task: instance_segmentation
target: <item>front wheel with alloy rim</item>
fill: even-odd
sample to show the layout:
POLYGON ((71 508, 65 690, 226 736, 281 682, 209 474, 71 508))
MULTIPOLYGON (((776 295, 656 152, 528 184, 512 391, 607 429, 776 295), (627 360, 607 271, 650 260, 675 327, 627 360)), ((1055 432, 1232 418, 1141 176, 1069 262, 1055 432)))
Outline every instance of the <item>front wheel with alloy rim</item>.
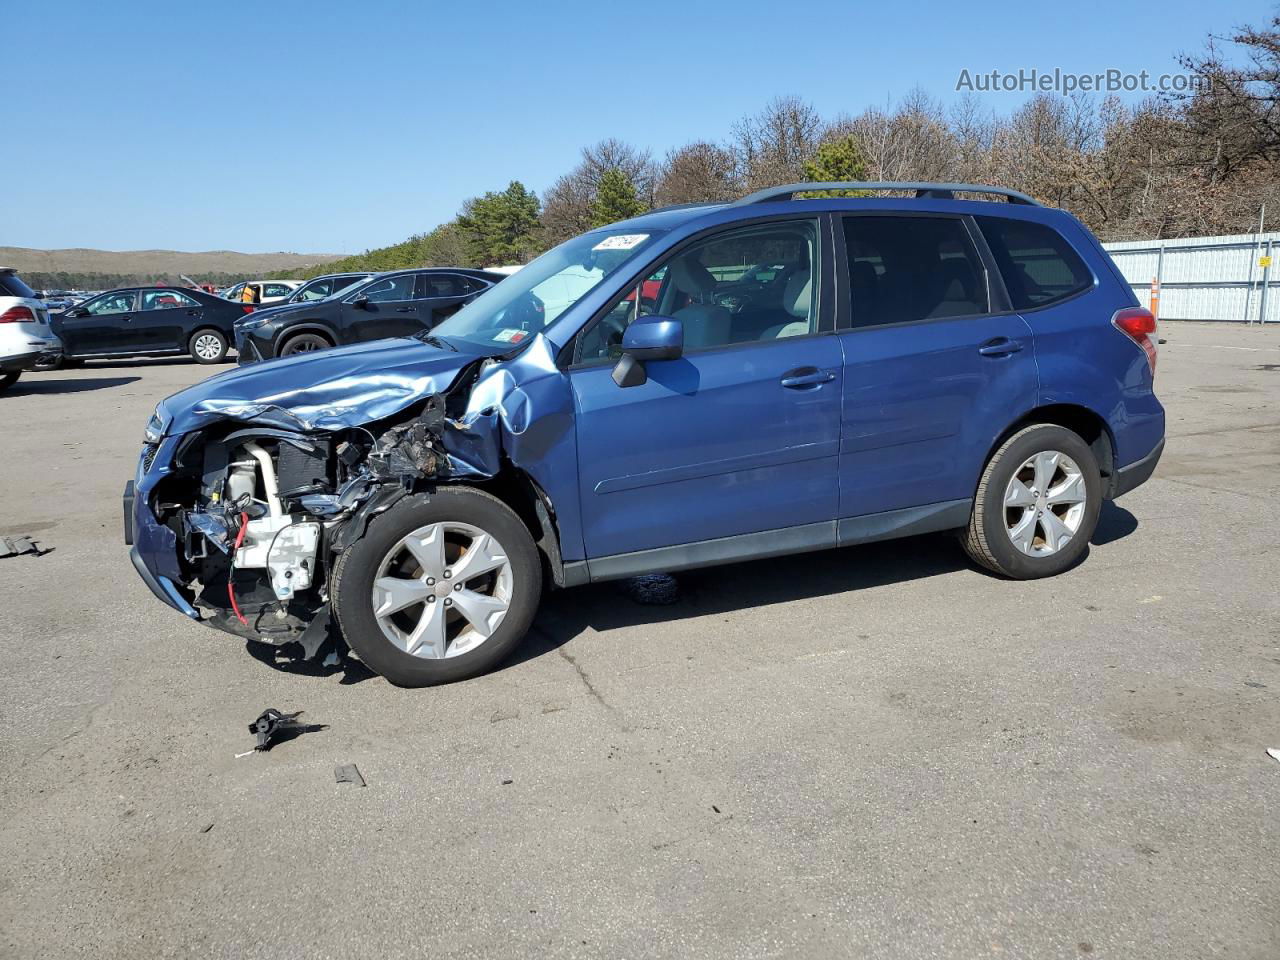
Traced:
POLYGON ((189 351, 192 357, 200 364, 213 364, 221 362, 226 356, 228 349, 228 341, 219 331, 208 329, 195 331, 189 342, 189 351))
POLYGON ((429 495, 406 498, 371 522, 365 535, 340 556, 331 577, 334 608, 347 643, 368 667, 399 686, 418 687, 466 679, 494 667, 516 647, 528 630, 540 601, 542 572, 538 552, 524 523, 506 504, 491 495, 469 488, 443 488, 429 495))
POLYGON ((286 342, 280 352, 280 356, 289 356, 300 353, 328 349, 333 345, 322 335, 310 333, 304 333, 293 337, 286 342))
POLYGON ((1102 498, 1102 482, 1094 453, 1079 435, 1059 425, 1037 424, 1018 430, 999 447, 984 469, 964 539, 964 546, 972 559, 998 573, 1018 580, 1049 576, 1065 571, 1081 559, 1097 524, 1102 498))

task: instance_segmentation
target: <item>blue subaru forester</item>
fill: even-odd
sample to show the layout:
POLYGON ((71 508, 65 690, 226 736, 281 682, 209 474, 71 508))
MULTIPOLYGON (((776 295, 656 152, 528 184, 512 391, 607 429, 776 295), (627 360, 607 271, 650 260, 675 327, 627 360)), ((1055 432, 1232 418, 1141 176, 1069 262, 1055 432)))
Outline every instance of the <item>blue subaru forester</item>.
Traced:
POLYGON ((426 685, 474 676, 508 656, 532 623, 546 578, 560 586, 849 545, 931 531, 955 530, 974 561, 1008 578, 1034 578, 1063 572, 1085 553, 1104 499, 1120 496, 1151 476, 1164 445, 1164 412, 1153 392, 1155 325, 1091 233, 1072 216, 1012 191, 971 185, 839 183, 778 186, 730 203, 665 209, 581 235, 543 255, 428 333, 299 355, 220 374, 162 401, 151 418, 135 480, 126 487, 126 534, 135 567, 157 597, 188 616, 240 636, 357 656, 397 685, 426 685))

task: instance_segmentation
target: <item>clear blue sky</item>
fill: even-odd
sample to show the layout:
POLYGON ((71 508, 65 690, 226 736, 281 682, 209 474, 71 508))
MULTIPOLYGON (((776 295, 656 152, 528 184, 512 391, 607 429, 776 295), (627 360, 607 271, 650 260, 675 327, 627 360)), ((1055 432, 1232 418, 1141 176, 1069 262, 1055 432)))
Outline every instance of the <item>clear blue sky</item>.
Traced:
MULTIPOLYGON (((611 2, 338 3, 292 0, 195 2, 14 2, 0 12, 5 51, 0 245, 137 249, 351 252, 398 241, 450 218, 465 199, 517 179, 540 192, 575 164, 580 146, 614 135, 661 153, 692 138, 724 138, 734 120, 778 94, 799 94, 828 117, 896 99, 917 85, 950 102, 960 69, 1174 70, 1176 53, 1200 49, 1206 34, 1269 18, 1272 6, 1257 2, 1065 3, 892 3, 666 0, 611 2)), ((1000 113, 1016 107, 1027 94, 995 93, 982 98, 1000 113)))

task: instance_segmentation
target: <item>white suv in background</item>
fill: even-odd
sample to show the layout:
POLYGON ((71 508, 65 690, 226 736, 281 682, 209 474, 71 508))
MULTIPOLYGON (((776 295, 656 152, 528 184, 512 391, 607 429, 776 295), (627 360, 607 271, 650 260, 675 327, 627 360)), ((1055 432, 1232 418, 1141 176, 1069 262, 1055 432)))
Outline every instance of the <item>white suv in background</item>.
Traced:
POLYGON ((277 280, 275 281, 247 281, 235 285, 220 294, 223 298, 237 302, 246 302, 258 305, 268 305, 282 302, 304 283, 296 280, 277 280), (245 287, 251 288, 250 299, 244 300, 245 287))
POLYGON ((46 306, 18 276, 13 268, 0 267, 0 393, 18 380, 21 372, 32 368, 39 358, 62 353, 61 343, 51 329, 46 306))

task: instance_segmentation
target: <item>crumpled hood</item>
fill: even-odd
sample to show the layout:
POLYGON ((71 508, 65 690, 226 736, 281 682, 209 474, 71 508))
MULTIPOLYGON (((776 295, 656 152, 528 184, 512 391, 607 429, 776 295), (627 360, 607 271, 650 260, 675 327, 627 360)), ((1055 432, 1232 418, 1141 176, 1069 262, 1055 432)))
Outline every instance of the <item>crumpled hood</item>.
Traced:
POLYGON ((417 340, 402 338, 351 345, 253 364, 214 376, 162 400, 158 409, 166 436, 199 430, 218 420, 234 420, 289 430, 342 429, 382 419, 447 388, 462 369, 477 359, 475 355, 434 347, 417 340))

